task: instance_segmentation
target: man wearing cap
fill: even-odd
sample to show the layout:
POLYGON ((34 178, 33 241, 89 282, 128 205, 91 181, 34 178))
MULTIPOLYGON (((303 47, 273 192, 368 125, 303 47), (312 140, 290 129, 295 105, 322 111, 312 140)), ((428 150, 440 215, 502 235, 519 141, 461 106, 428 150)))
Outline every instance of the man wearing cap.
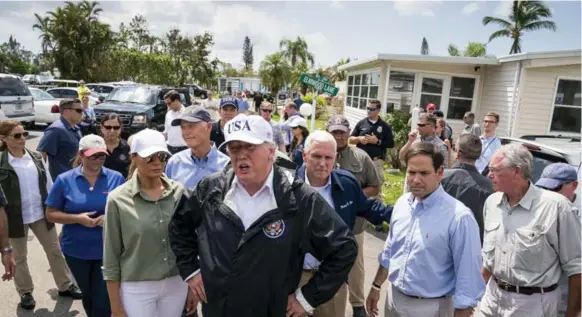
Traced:
MULTIPOLYGON (((238 114, 239 110, 238 103, 236 98, 230 96, 226 96, 220 100, 219 111, 220 119, 212 124, 212 128, 211 133, 210 140, 217 146, 221 145, 225 140, 224 135, 224 126, 238 114)), ((224 147, 219 149, 222 153, 226 154, 226 148, 224 147)))
POLYGON ((268 102, 264 102, 257 106, 258 111, 262 118, 266 120, 271 126, 273 130, 273 139, 276 145, 278 150, 284 153, 286 152, 285 145, 279 124, 273 121, 271 116, 273 111, 273 105, 268 102))
MULTIPOLYGON (((572 211, 580 220, 580 207, 575 204, 576 198, 576 190, 578 186, 578 180, 576 168, 566 163, 554 163, 545 167, 543 171, 540 179, 536 182, 536 186, 559 193, 566 197, 572 204, 572 211)), ((558 317, 566 316, 566 313, 568 301, 568 277, 566 274, 562 274, 558 283, 561 291, 561 297, 558 309, 558 317)))
POLYGON ((483 268, 482 275, 487 284, 486 292, 480 303, 480 311, 483 317, 505 317, 516 316, 539 317, 556 316, 561 295, 557 289, 560 277, 565 274, 568 278, 568 304, 566 316, 570 317, 579 316, 581 307, 581 231, 580 220, 574 215, 570 201, 562 195, 536 187, 530 182, 533 157, 529 150, 519 143, 511 143, 501 147, 493 156, 489 164, 489 177, 492 181, 494 192, 486 201, 484 208, 483 268))
POLYGON ((168 149, 172 154, 174 154, 186 149, 187 147, 186 143, 182 137, 181 133, 180 126, 172 126, 172 122, 177 118, 184 112, 185 108, 181 101, 180 93, 174 90, 169 90, 164 96, 164 100, 168 108, 166 113, 165 120, 165 130, 163 133, 166 137, 168 149))
POLYGON ((344 222, 322 197, 290 171, 274 165, 275 153, 271 127, 262 117, 240 114, 225 125, 225 143, 232 163, 231 167, 201 180, 190 198, 182 200, 170 224, 170 241, 181 275, 188 283, 196 299, 203 302, 203 315, 207 317, 233 316, 242 317, 270 316, 275 317, 299 317, 331 299, 345 281, 356 256, 357 246, 349 229, 344 222), (305 253, 310 253, 322 261, 320 269, 305 286, 298 288, 305 253))
MULTIPOLYGON (((380 193, 382 184, 380 176, 372 160, 368 154, 362 150, 354 146, 349 146, 348 141, 350 134, 349 121, 342 115, 334 115, 328 120, 327 131, 333 135, 337 144, 337 151, 338 155, 336 161, 337 167, 349 171, 357 180, 364 193, 368 197, 372 197, 376 196, 380 193)), ((348 281, 349 295, 349 299, 353 309, 353 317, 359 317, 366 316, 364 305, 365 305, 364 281, 365 277, 364 266, 364 235, 365 219, 361 217, 357 217, 356 222, 353 229, 353 233, 358 243, 358 257, 350 273, 348 281)))
POLYGON ((433 112, 437 110, 437 108, 435 104, 434 104, 431 103, 426 106, 426 111, 428 114, 432 114, 433 112))
POLYGON ((182 136, 189 148, 177 153, 168 161, 165 171, 166 175, 171 179, 181 182, 188 191, 193 190, 201 179, 211 174, 222 170, 229 162, 228 156, 217 150, 216 146, 210 139, 210 135, 212 127, 211 118, 209 111, 200 106, 189 106, 181 116, 172 121, 172 125, 181 127, 182 136))
POLYGON ((289 123, 291 123, 294 117, 302 117, 298 110, 301 105, 299 105, 295 102, 287 102, 285 105, 283 110, 285 115, 281 117, 281 121, 280 126, 283 133, 283 137, 286 145, 286 152, 289 152, 289 148, 293 137, 291 131, 292 127, 289 126, 289 123))
POLYGON ((54 181, 58 175, 71 169, 73 160, 77 154, 80 140, 82 136, 80 128, 77 124, 81 121, 83 111, 81 103, 79 99, 62 99, 59 104, 60 118, 45 129, 44 133, 39 142, 37 149, 42 155, 44 162, 48 159, 50 175, 54 181))

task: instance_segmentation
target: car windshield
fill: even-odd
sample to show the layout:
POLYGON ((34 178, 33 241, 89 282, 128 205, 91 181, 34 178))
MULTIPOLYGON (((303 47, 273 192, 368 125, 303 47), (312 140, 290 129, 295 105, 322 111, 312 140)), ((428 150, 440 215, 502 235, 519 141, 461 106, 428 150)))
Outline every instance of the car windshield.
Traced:
POLYGON ((44 91, 35 89, 31 89, 30 91, 33 96, 34 100, 40 101, 43 100, 51 100, 56 99, 48 93, 44 91))
POLYGON ((20 79, 12 77, 0 77, 0 96, 29 96, 30 92, 26 86, 20 79))
POLYGON ((118 87, 109 94, 106 100, 108 101, 117 102, 142 103, 150 103, 152 100, 153 92, 151 88, 147 87, 139 87, 121 86, 123 87, 118 87))

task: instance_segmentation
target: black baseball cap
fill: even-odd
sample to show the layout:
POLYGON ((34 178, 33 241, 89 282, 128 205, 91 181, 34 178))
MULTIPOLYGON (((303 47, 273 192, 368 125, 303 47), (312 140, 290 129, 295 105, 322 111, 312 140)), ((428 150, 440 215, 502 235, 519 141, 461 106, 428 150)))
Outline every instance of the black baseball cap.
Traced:
POLYGON ((190 122, 212 122, 211 117, 208 111, 204 108, 200 106, 192 105, 194 106, 187 107, 183 113, 178 118, 174 119, 171 123, 172 126, 179 126, 182 120, 190 122))

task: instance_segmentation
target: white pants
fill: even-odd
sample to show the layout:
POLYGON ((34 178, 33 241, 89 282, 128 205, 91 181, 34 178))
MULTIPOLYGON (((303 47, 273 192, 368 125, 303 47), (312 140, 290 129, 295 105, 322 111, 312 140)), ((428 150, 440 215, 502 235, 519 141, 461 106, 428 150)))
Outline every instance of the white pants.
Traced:
POLYGON ((188 286, 179 275, 162 280, 156 281, 121 282, 120 289, 123 306, 128 317, 180 317, 184 308, 188 290, 188 286))
POLYGON ((481 315, 485 317, 556 317, 561 294, 559 289, 543 294, 536 294, 528 295, 509 292, 500 289, 492 277, 487 284, 485 293, 480 303, 479 307, 481 315))

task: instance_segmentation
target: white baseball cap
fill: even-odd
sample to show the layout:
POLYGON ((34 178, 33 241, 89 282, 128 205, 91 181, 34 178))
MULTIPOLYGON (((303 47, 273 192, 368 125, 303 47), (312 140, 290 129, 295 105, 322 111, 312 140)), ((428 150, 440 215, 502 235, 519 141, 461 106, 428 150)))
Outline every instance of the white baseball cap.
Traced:
POLYGON ((155 130, 149 129, 145 129, 132 136, 132 139, 130 147, 130 154, 137 154, 143 158, 148 157, 155 153, 162 152, 166 153, 171 154, 167 148, 166 141, 164 135, 160 132, 155 130))
POLYGON ((293 128, 301 126, 305 128, 307 128, 307 121, 303 118, 299 116, 295 116, 291 118, 289 123, 288 124, 289 127, 293 128))
POLYGON ((273 133, 272 126, 265 120, 261 116, 255 115, 248 116, 244 114, 239 114, 235 117, 224 126, 225 141, 219 146, 222 147, 232 141, 239 141, 257 145, 264 143, 269 143, 274 144, 273 139, 273 133))
POLYGON ((84 156, 88 157, 98 153, 108 154, 107 149, 105 142, 103 138, 97 135, 93 134, 89 134, 80 139, 79 144, 79 149, 83 154, 84 156))

